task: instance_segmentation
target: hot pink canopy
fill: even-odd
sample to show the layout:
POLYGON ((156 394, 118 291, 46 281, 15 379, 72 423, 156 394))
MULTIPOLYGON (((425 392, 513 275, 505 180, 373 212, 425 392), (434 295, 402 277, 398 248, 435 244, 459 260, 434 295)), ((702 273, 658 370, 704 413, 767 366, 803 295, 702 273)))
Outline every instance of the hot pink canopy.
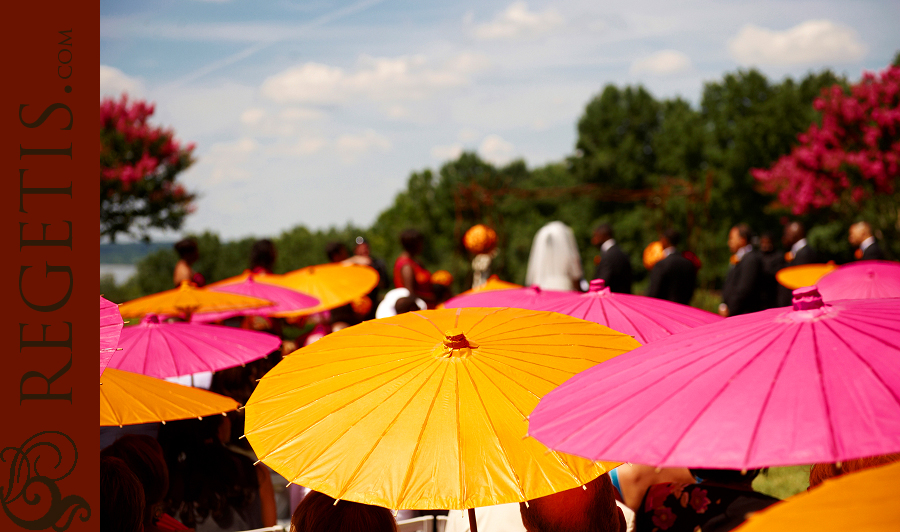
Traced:
POLYGON ((192 374, 204 371, 216 371, 244 364, 262 358, 280 346, 281 340, 276 336, 266 333, 229 327, 191 323, 160 323, 156 315, 146 315, 140 324, 123 330, 119 344, 122 351, 109 365, 113 368, 160 378, 192 374))
POLYGON ((120 313, 118 309, 118 305, 100 297, 100 349, 99 353, 100 359, 100 374, 101 377, 111 358, 116 352, 117 346, 124 323, 120 313))
POLYGON ((665 467, 695 467, 741 469, 839 461, 900 451, 900 299, 847 300, 824 304, 814 286, 795 290, 793 309, 778 308, 734 317, 660 340, 619 356, 580 373, 544 397, 530 416, 529 434, 552 449, 598 460, 635 462, 665 467))
POLYGON ((635 337, 642 345, 697 326, 720 321, 724 318, 706 311, 664 300, 628 294, 612 293, 605 285, 603 280, 593 280, 587 293, 573 292, 547 291, 534 287, 473 294, 452 299, 445 304, 445 308, 486 307, 504 306, 534 310, 551 311, 594 322, 635 337))
POLYGON ((205 312, 195 313, 191 318, 192 322, 210 322, 223 320, 231 317, 243 315, 254 315, 267 316, 279 312, 288 312, 313 307, 319 304, 319 299, 288 288, 255 281, 251 272, 245 280, 236 283, 210 286, 208 290, 232 293, 259 298, 273 302, 276 306, 230 311, 205 312))
POLYGON ((887 261, 866 260, 844 265, 822 277, 816 284, 825 302, 843 299, 864 299, 900 297, 900 263, 887 261))

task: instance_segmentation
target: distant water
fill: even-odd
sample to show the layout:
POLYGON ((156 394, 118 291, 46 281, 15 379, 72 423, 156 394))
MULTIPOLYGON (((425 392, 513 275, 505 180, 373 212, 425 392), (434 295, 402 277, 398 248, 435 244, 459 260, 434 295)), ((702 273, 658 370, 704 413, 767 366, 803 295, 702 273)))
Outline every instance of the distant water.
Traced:
POLYGON ((117 285, 123 284, 131 277, 136 274, 137 269, 136 265, 130 264, 106 264, 100 263, 100 278, 108 274, 112 275, 117 285))

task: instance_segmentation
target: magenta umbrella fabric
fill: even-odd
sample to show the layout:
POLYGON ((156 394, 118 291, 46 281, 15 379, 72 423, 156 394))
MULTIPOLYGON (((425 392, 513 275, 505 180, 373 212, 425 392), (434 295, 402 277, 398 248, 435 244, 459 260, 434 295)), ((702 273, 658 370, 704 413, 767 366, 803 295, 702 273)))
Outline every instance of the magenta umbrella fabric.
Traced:
POLYGON ((738 469, 833 462, 900 451, 900 299, 846 300, 825 304, 814 287, 795 289, 793 308, 779 308, 730 318, 666 338, 611 359, 578 374, 545 396, 530 415, 529 434, 552 449, 598 460, 634 462, 662 467, 692 467, 738 469))
POLYGON ((885 261, 866 260, 843 265, 819 279, 816 285, 825 302, 843 299, 863 299, 900 297, 900 263, 885 261))
POLYGON ((472 294, 449 300, 444 308, 507 306, 532 310, 551 311, 594 322, 632 336, 643 345, 701 325, 720 321, 724 318, 706 311, 664 300, 629 294, 612 293, 602 280, 591 280, 589 293, 573 292, 543 291, 535 287, 472 294))
POLYGON ((300 292, 283 287, 269 284, 256 282, 251 274, 247 279, 237 283, 210 287, 209 290, 225 292, 254 297, 274 302, 275 306, 233 311, 207 312, 195 313, 190 320, 194 322, 211 322, 218 321, 241 315, 252 315, 267 316, 279 312, 299 310, 316 306, 321 302, 316 298, 300 292))
POLYGON ((118 309, 118 305, 100 296, 100 345, 99 349, 100 365, 100 375, 101 377, 111 358, 116 352, 121 332, 123 328, 124 322, 118 309))
POLYGON ((281 345, 281 340, 276 336, 266 333, 222 326, 191 323, 160 323, 156 315, 146 315, 139 325, 123 329, 119 344, 123 352, 112 361, 109 367, 160 378, 181 376, 206 371, 216 371, 245 364, 266 356, 281 345))

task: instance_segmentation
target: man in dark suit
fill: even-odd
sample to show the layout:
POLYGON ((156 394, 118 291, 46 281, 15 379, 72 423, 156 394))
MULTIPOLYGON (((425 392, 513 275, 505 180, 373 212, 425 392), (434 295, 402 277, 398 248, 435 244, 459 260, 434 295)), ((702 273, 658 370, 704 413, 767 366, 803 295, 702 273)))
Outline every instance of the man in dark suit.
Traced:
POLYGON ((848 240, 853 246, 857 248, 856 255, 856 260, 885 260, 884 254, 878 243, 873 236, 871 227, 866 221, 860 221, 850 227, 849 236, 848 240))
POLYGON ((607 224, 602 224, 595 229, 592 238, 592 244, 600 247, 600 260, 595 269, 594 278, 604 280, 606 286, 610 288, 611 292, 631 294, 632 276, 631 264, 629 258, 615 242, 611 226, 607 224))
POLYGON ((647 295, 653 297, 689 305, 696 287, 697 270, 695 264, 678 252, 677 247, 680 242, 680 233, 673 229, 667 229, 659 239, 664 249, 665 257, 654 265, 650 274, 650 283, 647 295))
POLYGON ((732 265, 729 270, 723 287, 722 296, 723 301, 719 307, 719 314, 727 317, 754 312, 762 310, 762 297, 764 290, 764 267, 761 253, 750 244, 752 233, 748 225, 741 223, 730 230, 728 240, 728 246, 732 253, 732 265))
MULTIPOLYGON (((808 245, 805 235, 805 229, 801 223, 795 221, 788 223, 785 227, 782 242, 785 248, 789 250, 785 255, 786 262, 785 266, 796 266, 808 264, 820 263, 821 259, 815 249, 808 245)), ((790 306, 792 303, 792 290, 780 285, 779 286, 777 301, 778 307, 790 306)))

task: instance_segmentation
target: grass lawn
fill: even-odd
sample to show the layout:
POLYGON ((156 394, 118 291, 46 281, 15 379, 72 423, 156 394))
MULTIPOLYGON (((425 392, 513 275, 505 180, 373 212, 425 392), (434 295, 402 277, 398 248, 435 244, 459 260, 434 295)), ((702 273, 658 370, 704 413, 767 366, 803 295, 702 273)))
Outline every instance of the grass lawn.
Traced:
POLYGON ((762 473, 754 480, 753 485, 754 490, 775 497, 779 499, 783 499, 806 490, 809 484, 809 472, 810 466, 806 465, 804 466, 774 467, 769 469, 766 473, 762 473))

